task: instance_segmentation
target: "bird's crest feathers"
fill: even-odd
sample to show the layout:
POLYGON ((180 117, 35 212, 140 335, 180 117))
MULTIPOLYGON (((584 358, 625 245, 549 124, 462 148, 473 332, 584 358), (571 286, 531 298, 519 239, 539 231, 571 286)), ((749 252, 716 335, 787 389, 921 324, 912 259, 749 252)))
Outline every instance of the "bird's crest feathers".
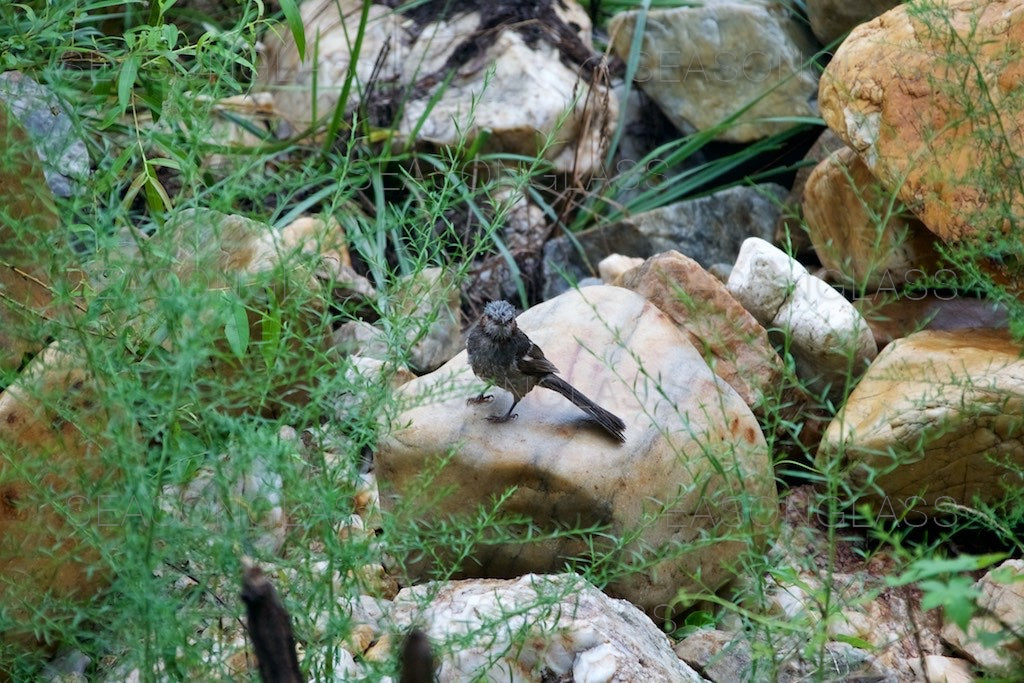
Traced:
POLYGON ((512 321, 515 317, 515 309, 509 302, 502 300, 490 301, 485 305, 483 313, 488 317, 498 323, 506 324, 512 321))

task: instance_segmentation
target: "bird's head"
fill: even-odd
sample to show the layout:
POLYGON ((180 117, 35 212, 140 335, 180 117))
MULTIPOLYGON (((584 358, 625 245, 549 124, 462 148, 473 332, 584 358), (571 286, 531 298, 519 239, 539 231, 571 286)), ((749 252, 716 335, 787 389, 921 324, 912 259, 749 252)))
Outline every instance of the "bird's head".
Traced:
POLYGON ((485 305, 480 322, 485 332, 493 336, 510 337, 516 330, 515 309, 509 302, 502 300, 492 301, 485 305))

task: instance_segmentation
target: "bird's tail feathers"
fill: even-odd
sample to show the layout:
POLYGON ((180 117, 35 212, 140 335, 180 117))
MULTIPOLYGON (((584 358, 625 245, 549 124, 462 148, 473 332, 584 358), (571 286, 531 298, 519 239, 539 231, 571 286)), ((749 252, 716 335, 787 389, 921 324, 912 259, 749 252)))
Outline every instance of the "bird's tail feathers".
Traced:
POLYGON ((626 425, 620 418, 596 404, 563 379, 554 374, 548 374, 537 383, 543 387, 558 392, 597 421, 607 432, 621 442, 625 442, 624 432, 626 425))

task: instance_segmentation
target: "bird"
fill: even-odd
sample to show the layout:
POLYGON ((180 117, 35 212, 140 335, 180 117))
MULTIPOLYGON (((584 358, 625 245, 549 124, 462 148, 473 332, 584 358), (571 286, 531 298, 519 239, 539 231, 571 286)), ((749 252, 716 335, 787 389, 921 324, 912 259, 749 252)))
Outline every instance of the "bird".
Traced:
MULTIPOLYGON (((508 301, 496 300, 485 304, 481 317, 466 339, 469 363, 475 375, 489 384, 510 392, 514 399, 505 415, 491 415, 486 418, 493 423, 503 423, 515 418, 514 409, 524 396, 536 386, 552 390, 562 395, 593 418, 608 434, 621 442, 625 442, 625 423, 620 418, 596 404, 558 375, 558 370, 537 345, 517 326, 514 307, 508 301)), ((466 403, 481 403, 493 400, 493 396, 486 394, 486 390, 478 396, 468 399, 466 403)))
POLYGON ((434 657, 430 642, 427 636, 423 631, 414 628, 407 635, 400 654, 400 674, 399 683, 431 683, 434 679, 434 657))

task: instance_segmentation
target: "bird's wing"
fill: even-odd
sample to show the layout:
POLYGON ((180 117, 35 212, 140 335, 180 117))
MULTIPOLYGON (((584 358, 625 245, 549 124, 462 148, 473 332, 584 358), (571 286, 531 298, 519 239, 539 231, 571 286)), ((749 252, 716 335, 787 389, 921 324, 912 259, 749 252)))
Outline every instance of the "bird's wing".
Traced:
POLYGON ((517 361, 517 366, 519 370, 525 374, 539 376, 558 372, 557 368, 545 357, 543 351, 535 344, 531 342, 526 352, 521 355, 517 361))

